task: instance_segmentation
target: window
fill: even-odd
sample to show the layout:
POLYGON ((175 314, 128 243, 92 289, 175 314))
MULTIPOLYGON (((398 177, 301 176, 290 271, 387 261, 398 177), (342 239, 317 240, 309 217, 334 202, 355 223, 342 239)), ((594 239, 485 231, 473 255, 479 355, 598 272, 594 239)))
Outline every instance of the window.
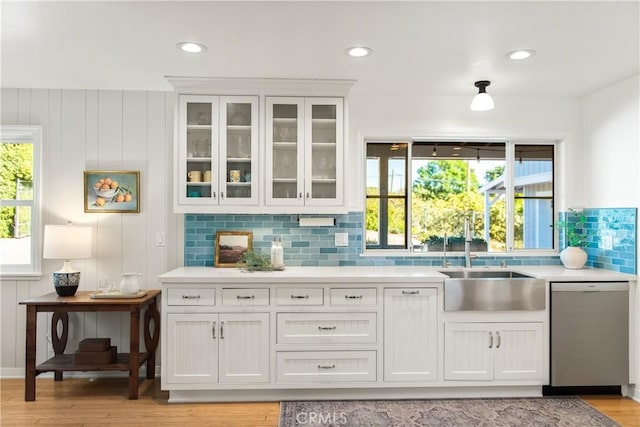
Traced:
POLYGON ((366 237, 366 249, 408 249, 436 252, 443 252, 445 239, 448 251, 462 251, 464 247, 464 223, 470 221, 473 236, 471 251, 501 253, 517 250, 553 249, 553 175, 555 146, 551 143, 541 144, 529 144, 508 142, 452 142, 416 140, 408 143, 367 142, 366 237))
POLYGON ((40 238, 39 179, 40 154, 42 130, 40 126, 17 126, 1 125, 0 130, 0 245, 1 273, 5 275, 16 274, 39 273, 40 266, 39 245, 40 238))

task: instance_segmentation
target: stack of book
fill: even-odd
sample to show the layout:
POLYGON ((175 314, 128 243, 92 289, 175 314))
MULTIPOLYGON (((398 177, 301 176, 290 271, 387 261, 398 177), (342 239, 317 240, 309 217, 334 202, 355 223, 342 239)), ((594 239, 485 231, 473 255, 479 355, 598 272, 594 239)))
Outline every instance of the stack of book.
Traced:
POLYGON ((74 353, 74 363, 81 365, 98 365, 115 363, 117 358, 117 346, 110 346, 110 338, 86 338, 79 343, 79 348, 74 353))

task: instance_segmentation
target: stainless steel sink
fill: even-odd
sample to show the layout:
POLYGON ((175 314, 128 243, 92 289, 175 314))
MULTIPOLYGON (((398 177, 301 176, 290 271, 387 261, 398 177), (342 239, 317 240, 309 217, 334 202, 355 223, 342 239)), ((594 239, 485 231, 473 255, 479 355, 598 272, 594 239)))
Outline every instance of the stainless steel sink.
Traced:
POLYGON ((545 281, 512 271, 466 271, 441 271, 448 276, 444 284, 444 297, 445 311, 504 311, 545 310, 545 281))
POLYGON ((451 278, 460 279, 458 278, 467 279, 482 279, 525 278, 533 278, 530 276, 519 273, 511 271, 480 271, 466 270, 464 271, 444 271, 440 272, 451 278))

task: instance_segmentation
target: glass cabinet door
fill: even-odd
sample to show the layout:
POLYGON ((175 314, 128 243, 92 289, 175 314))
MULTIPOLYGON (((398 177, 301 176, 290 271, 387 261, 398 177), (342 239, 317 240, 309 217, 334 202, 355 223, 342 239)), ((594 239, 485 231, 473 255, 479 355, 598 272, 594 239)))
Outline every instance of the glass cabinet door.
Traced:
POLYGON ((343 100, 334 98, 307 98, 305 102, 306 125, 305 132, 307 140, 306 175, 307 185, 305 191, 306 204, 315 204, 319 205, 341 203, 342 199, 343 123, 343 100))
POLYGON ((219 171, 220 191, 220 204, 255 204, 258 200, 257 178, 258 134, 258 98, 253 96, 242 97, 236 96, 220 97, 221 112, 220 121, 221 132, 220 137, 220 156, 222 160, 219 171))
POLYGON ((266 158, 266 175, 267 179, 266 192, 267 203, 274 205, 283 205, 292 206, 304 204, 304 125, 303 117, 304 111, 304 98, 267 98, 267 122, 266 139, 267 143, 266 158))
POLYGON ((217 193, 217 179, 212 173, 218 162, 217 154, 218 116, 218 101, 216 96, 180 96, 180 137, 179 155, 180 161, 178 169, 179 177, 179 197, 181 203, 196 204, 208 204, 216 201, 217 193))

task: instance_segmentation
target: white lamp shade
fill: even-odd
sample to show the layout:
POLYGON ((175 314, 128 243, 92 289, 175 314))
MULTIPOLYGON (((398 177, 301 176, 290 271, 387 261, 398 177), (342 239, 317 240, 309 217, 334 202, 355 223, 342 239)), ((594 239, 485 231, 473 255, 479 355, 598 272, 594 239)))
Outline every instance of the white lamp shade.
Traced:
POLYGON ((44 236, 44 244, 43 257, 47 259, 59 259, 68 260, 75 259, 90 258, 92 254, 92 228, 85 226, 59 225, 45 225, 44 236))
POLYGON ((477 94, 473 99, 471 103, 470 109, 474 111, 483 111, 492 110, 494 107, 494 102, 491 96, 487 92, 483 92, 477 94))

